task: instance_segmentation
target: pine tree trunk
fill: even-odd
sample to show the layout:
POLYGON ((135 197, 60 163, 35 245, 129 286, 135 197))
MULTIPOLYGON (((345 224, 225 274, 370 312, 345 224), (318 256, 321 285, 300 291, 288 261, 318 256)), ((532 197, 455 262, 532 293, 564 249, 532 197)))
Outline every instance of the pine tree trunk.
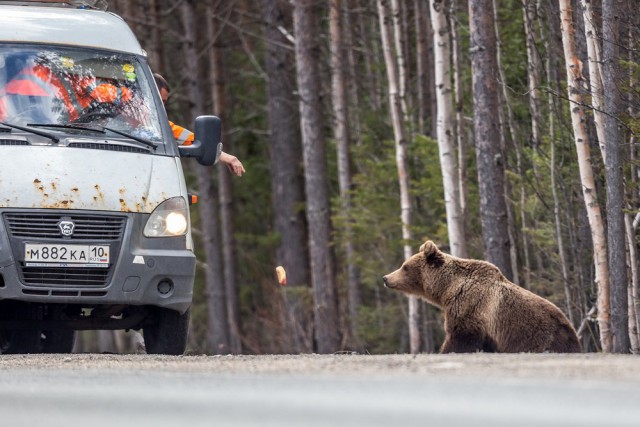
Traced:
MULTIPOLYGON (((409 194, 409 184, 406 148, 408 142, 404 125, 402 105, 400 94, 397 60, 392 50, 391 21, 388 15, 388 0, 377 0, 382 44, 387 73, 389 88, 389 102, 396 148, 396 162, 400 192, 402 236, 404 242, 404 258, 407 259, 412 256, 412 249, 408 242, 412 240, 411 225, 411 202, 409 194)), ((419 310, 418 300, 414 297, 409 297, 409 315, 408 313, 410 350, 413 355, 420 351, 419 310)))
POLYGON ((610 326, 610 307, 609 268, 607 258, 607 245, 603 220, 597 196, 593 171, 590 158, 589 138, 585 125, 585 116, 580 93, 580 86, 583 80, 581 69, 581 63, 576 54, 574 24, 573 26, 571 0, 560 0, 562 40, 566 64, 567 81, 572 123, 584 200, 593 243, 593 255, 595 267, 595 278, 598 288, 597 306, 600 335, 600 339, 603 351, 608 352, 612 351, 612 340, 610 326))
MULTIPOLYGON (((223 274, 222 258, 220 246, 220 236, 217 194, 211 175, 211 168, 197 165, 197 170, 199 193, 199 203, 201 222, 201 233, 206 260, 206 269, 205 276, 207 300, 209 333, 208 340, 212 352, 216 354, 229 354, 228 320, 226 306, 226 295, 223 274)), ((184 58, 184 76, 186 84, 186 94, 189 105, 189 114, 190 122, 194 121, 196 116, 204 110, 204 104, 198 84, 198 56, 195 45, 196 35, 195 4, 195 0, 185 0, 180 7, 182 22, 185 31, 183 52, 184 58)))
POLYGON ((359 145, 362 140, 362 129, 360 115, 360 100, 362 89, 359 85, 360 75, 356 70, 356 66, 361 64, 356 64, 355 53, 357 47, 354 45, 356 28, 352 25, 353 17, 353 12, 349 7, 354 0, 346 0, 346 8, 343 8, 344 12, 344 20, 343 31, 344 41, 347 48, 345 78, 348 83, 349 109, 350 125, 352 128, 351 139, 354 144, 359 145))
POLYGON ((450 248, 452 255, 463 258, 467 257, 466 243, 464 229, 464 218, 460 203, 460 190, 453 123, 453 104, 451 82, 451 69, 450 34, 446 15, 447 11, 445 0, 431 0, 431 20, 434 36, 434 53, 436 88, 436 94, 438 109, 436 125, 441 168, 443 179, 444 197, 450 248))
POLYGON ((486 260, 496 265, 508 279, 512 279, 513 275, 510 258, 510 249, 507 212, 505 196, 505 160, 499 144, 500 138, 500 129, 498 113, 499 106, 497 81, 498 69, 496 49, 496 40, 492 0, 478 0, 469 2, 473 87, 475 139, 480 201, 480 212, 484 247, 486 260))
POLYGON ((165 66, 164 59, 164 47, 161 35, 161 25, 159 0, 150 0, 149 8, 150 30, 150 40, 151 48, 149 54, 149 60, 151 68, 157 72, 164 73, 165 66))
POLYGON ((611 295, 611 328, 613 337, 612 352, 628 354, 630 347, 628 324, 628 301, 627 270, 625 252, 624 197, 623 160, 621 152, 622 139, 618 121, 622 114, 621 99, 618 86, 620 79, 620 24, 623 0, 603 0, 603 69, 602 76, 603 80, 604 108, 607 113, 604 119, 606 155, 605 161, 607 214, 607 240, 611 295))
POLYGON ((337 351, 340 346, 337 305, 334 285, 330 238, 330 222, 326 142, 323 130, 320 82, 318 66, 320 50, 317 36, 319 32, 317 2, 313 0, 294 0, 294 25, 297 81, 298 85, 300 117, 301 123, 306 195, 307 199, 306 212, 309 229, 309 248, 314 307, 314 326, 317 351, 321 353, 329 353, 337 351))
MULTIPOLYGON (((500 144, 502 153, 506 153, 508 144, 512 144, 516 155, 516 171, 519 176, 523 176, 522 167, 522 151, 518 143, 519 139, 517 135, 512 107, 512 102, 507 91, 507 83, 502 58, 502 48, 498 22, 498 17, 496 0, 493 0, 493 21, 495 28, 497 70, 499 77, 500 94, 503 98, 498 97, 499 104, 505 106, 497 111, 500 125, 500 144)), ((514 204, 506 203, 511 268, 513 273, 512 281, 517 284, 522 285, 528 288, 529 284, 530 261, 528 250, 528 245, 526 233, 522 232, 523 245, 525 278, 522 284, 519 276, 518 259, 518 244, 514 204)), ((524 184, 520 183, 520 213, 522 230, 526 230, 526 213, 523 207, 525 198, 524 184)), ((505 175, 505 194, 511 194, 510 184, 505 175)), ((505 200, 511 200, 507 196, 505 200)))
MULTIPOLYGON (((561 205, 560 198, 558 194, 558 181, 556 177, 558 167, 556 159, 556 142, 557 140, 555 127, 556 115, 555 95, 551 89, 548 93, 548 132, 550 149, 549 162, 550 184, 553 200, 553 211, 555 227, 555 232, 561 271, 563 286, 565 297, 566 313, 571 323, 577 327, 574 315, 572 294, 571 290, 568 265, 562 230, 561 205)), ((543 40, 546 52, 549 52, 546 58, 545 64, 548 82, 550 87, 556 80, 555 78, 557 71, 552 68, 552 59, 547 38, 543 36, 543 40)))
POLYGON ((331 49, 332 83, 332 99, 334 114, 334 136, 336 140, 337 150, 338 182, 343 214, 347 220, 343 231, 345 238, 344 249, 347 274, 347 282, 349 329, 351 339, 355 340, 358 312, 360 304, 360 293, 359 274, 354 262, 354 256, 355 250, 352 240, 351 213, 351 172, 349 119, 346 66, 344 47, 343 8, 343 0, 330 0, 330 27, 331 49))
MULTIPOLYGON (((226 304, 228 318, 230 350, 233 353, 238 354, 242 352, 240 333, 240 319, 237 302, 236 265, 236 246, 234 236, 233 207, 233 192, 230 173, 224 165, 219 164, 217 168, 218 176, 221 237, 226 304)), ((208 39, 213 45, 209 53, 211 96, 213 100, 213 106, 214 114, 218 116, 224 124, 222 138, 224 145, 228 138, 228 134, 224 131, 230 127, 227 119, 226 84, 222 49, 219 47, 220 43, 215 40, 219 35, 220 31, 217 19, 214 15, 217 2, 213 0, 207 9, 207 29, 208 39)))
POLYGON ((304 178, 301 166, 303 162, 300 141, 300 122, 297 99, 294 95, 296 89, 295 76, 295 58, 292 50, 287 49, 289 42, 279 29, 291 26, 291 9, 278 0, 263 0, 265 45, 265 67, 268 77, 268 110, 271 186, 274 229, 279 237, 275 262, 284 267, 287 273, 287 286, 292 292, 283 293, 284 303, 286 311, 283 336, 287 338, 282 344, 282 351, 288 353, 313 352, 313 325, 309 314, 311 307, 304 304, 304 292, 309 288, 311 283, 306 221, 300 208, 304 203, 304 178))

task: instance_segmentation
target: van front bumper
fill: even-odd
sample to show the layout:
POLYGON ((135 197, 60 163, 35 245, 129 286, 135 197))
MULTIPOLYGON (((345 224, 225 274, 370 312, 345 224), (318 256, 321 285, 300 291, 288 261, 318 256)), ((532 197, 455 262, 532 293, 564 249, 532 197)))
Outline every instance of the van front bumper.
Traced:
POLYGON ((2 210, 2 220, 0 224, 0 300, 7 299, 38 303, 75 304, 86 306, 115 305, 154 306, 168 308, 184 314, 192 303, 196 258, 192 251, 185 248, 188 236, 161 238, 145 238, 142 232, 149 214, 56 210, 8 210, 2 210), (112 254, 108 268, 77 268, 72 265, 51 267, 30 267, 25 261, 25 247, 27 243, 58 244, 108 245, 112 254), (62 219, 70 219, 80 223, 85 220, 92 228, 96 224, 105 224, 103 234, 65 238, 43 232, 31 233, 24 232, 15 225, 23 217, 28 219, 37 218, 51 229, 62 219))

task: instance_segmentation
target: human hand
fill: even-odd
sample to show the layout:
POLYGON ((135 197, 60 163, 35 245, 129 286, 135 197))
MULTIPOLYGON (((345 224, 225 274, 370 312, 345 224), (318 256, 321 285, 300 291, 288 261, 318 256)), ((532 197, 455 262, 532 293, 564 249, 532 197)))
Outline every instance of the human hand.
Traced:
POLYGON ((226 164, 230 172, 240 177, 245 173, 245 169, 243 165, 237 157, 229 154, 225 152, 221 152, 219 159, 222 162, 226 164))

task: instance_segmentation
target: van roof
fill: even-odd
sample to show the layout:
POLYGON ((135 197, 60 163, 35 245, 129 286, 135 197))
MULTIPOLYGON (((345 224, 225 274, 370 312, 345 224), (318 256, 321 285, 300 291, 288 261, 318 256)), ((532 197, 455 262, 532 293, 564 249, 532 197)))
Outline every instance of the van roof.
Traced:
POLYGON ((145 54, 134 34, 122 18, 112 13, 95 10, 27 5, 29 6, 8 5, 0 2, 0 42, 17 42, 55 44, 98 48, 143 55, 145 54))

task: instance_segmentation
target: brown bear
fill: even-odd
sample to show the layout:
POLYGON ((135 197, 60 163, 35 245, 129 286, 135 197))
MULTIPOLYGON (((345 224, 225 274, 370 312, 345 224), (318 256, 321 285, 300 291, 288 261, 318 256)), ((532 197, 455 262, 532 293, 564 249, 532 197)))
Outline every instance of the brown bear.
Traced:
POLYGON ((513 353, 520 352, 549 352, 566 353, 581 352, 581 347, 573 326, 557 306, 533 293, 514 284, 505 278, 496 266, 486 261, 458 258, 441 252, 433 242, 427 241, 420 248, 420 252, 412 256, 397 270, 383 277, 385 286, 423 299, 444 310, 445 341, 440 349, 440 353, 489 352, 513 353))

